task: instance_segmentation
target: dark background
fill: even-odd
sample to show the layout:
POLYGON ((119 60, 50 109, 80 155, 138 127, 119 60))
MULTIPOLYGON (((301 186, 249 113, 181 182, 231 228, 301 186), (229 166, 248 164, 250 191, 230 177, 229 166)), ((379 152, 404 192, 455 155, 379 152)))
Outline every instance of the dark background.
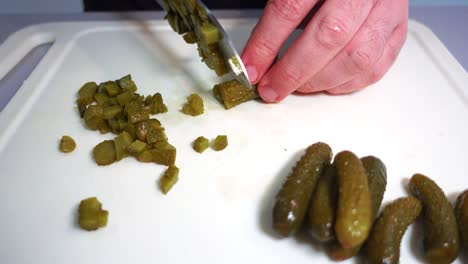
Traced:
MULTIPOLYGON (((98 12, 103 11, 132 11, 155 10, 161 10, 161 8, 156 2, 156 0, 83 0, 84 6, 85 11, 98 12)), ((203 2, 208 8, 213 9, 238 9, 259 8, 263 8, 268 0, 203 0, 203 2)))

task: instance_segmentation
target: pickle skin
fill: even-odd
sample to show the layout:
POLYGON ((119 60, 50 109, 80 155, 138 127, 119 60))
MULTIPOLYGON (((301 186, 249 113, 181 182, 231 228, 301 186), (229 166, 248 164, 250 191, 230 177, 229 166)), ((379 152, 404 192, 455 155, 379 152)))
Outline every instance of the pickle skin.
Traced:
POLYGON ((395 200, 386 206, 378 218, 366 243, 366 253, 367 263, 372 264, 395 264, 399 263, 400 247, 401 240, 408 226, 412 224, 418 217, 421 214, 422 208, 421 202, 417 199, 413 197, 404 197, 395 200))
POLYGON ((458 226, 459 227, 460 237, 462 242, 462 246, 468 251, 468 190, 465 190, 464 192, 460 194, 457 198, 456 205, 455 209, 458 226))
POLYGON ((425 258, 428 263, 436 263, 440 264, 453 262, 457 257, 459 253, 459 237, 457 224, 455 216, 454 210, 441 188, 432 180, 426 176, 421 174, 414 174, 410 180, 409 185, 411 191, 421 202, 423 206, 424 232, 424 248, 425 258))
POLYGON ((281 188, 276 197, 276 201, 273 210, 273 228, 279 235, 286 236, 296 233, 300 229, 308 209, 310 198, 314 190, 318 179, 326 165, 330 164, 332 157, 332 150, 326 143, 318 142, 308 147, 305 153, 297 163, 281 188))
MULTIPOLYGON (((381 160, 376 157, 372 156, 362 157, 361 161, 367 173, 368 185, 371 198, 373 216, 372 219, 376 217, 380 208, 382 202, 386 187, 386 181, 387 177, 386 166, 381 160)), ((359 246, 352 248, 343 248, 339 243, 335 241, 329 248, 327 253, 331 259, 336 260, 344 260, 352 257, 359 253, 361 246, 359 246)))
POLYGON ((373 214, 367 178, 367 174, 361 160, 353 153, 349 151, 342 151, 336 155, 334 162, 337 171, 338 187, 338 199, 337 216, 335 226, 335 235, 343 248, 352 248, 361 245, 365 241, 369 234, 373 221, 372 216, 373 214))
POLYGON ((334 226, 336 214, 337 195, 336 174, 336 168, 332 165, 328 165, 325 170, 324 174, 319 179, 311 200, 307 220, 307 230, 312 237, 320 241, 328 241, 334 238, 334 226))

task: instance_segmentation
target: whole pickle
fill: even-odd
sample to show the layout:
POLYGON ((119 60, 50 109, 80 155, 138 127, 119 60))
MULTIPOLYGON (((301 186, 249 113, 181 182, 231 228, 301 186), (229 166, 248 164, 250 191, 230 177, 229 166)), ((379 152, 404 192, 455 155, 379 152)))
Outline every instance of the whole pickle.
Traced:
POLYGON ((459 253, 459 243, 458 230, 454 210, 444 193, 436 183, 429 178, 421 174, 414 174, 409 183, 411 191, 422 203, 423 207, 424 231, 424 247, 426 260, 430 263, 436 263, 440 264, 453 262, 457 257, 459 253))
POLYGON ((327 144, 319 142, 308 147, 305 153, 297 163, 280 190, 276 197, 276 202, 273 209, 273 227, 280 235, 287 236, 296 232, 301 226, 307 211, 309 204, 310 198, 315 188, 317 181, 325 166, 330 163, 332 156, 332 150, 327 144))
POLYGON ((336 175, 336 171, 334 166, 331 164, 326 167, 324 174, 319 179, 311 200, 306 224, 308 232, 316 239, 320 241, 327 241, 334 238, 334 228, 337 197, 336 175))
POLYGON ((343 248, 352 248, 361 245, 367 237, 372 226, 372 207, 367 178, 367 174, 361 160, 353 153, 349 151, 342 151, 336 155, 334 162, 337 171, 338 187, 338 201, 337 214, 335 226, 335 232, 337 239, 343 248))
POLYGON ((386 206, 377 220, 367 241, 366 246, 366 257, 369 264, 395 264, 399 263, 400 246, 401 240, 408 226, 414 222, 420 214, 422 209, 422 206, 419 200, 413 197, 403 197, 395 200, 386 206))
POLYGON ((458 196, 456 204, 456 216, 460 233, 461 240, 465 250, 468 250, 468 190, 466 190, 458 196))
MULTIPOLYGON (((373 215, 372 220, 376 217, 380 208, 386 187, 386 180, 387 178, 386 167, 382 161, 376 157, 372 156, 368 156, 360 159, 367 173, 367 177, 372 206, 373 215)), ((352 257, 356 255, 362 247, 358 246, 353 248, 343 248, 338 242, 334 242, 331 246, 328 251, 330 258, 337 260, 344 260, 352 257)))

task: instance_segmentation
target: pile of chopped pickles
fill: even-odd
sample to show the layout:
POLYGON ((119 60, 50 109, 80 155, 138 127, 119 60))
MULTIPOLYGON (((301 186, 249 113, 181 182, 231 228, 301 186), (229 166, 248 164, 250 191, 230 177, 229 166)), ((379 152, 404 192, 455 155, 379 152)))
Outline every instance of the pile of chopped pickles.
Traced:
MULTIPOLYGON (((105 82, 98 85, 94 82, 88 82, 82 86, 78 93, 77 106, 85 126, 89 129, 98 131, 103 134, 111 132, 117 135, 113 140, 105 140, 94 147, 92 155, 96 163, 101 166, 109 165, 129 156, 135 157, 139 162, 151 162, 167 166, 174 165, 176 160, 176 148, 169 143, 165 130, 158 119, 150 117, 153 115, 168 112, 167 108, 160 93, 144 97, 136 92, 137 87, 129 74, 118 80, 105 82)), ((166 194, 172 186, 168 187, 162 187, 166 194)))

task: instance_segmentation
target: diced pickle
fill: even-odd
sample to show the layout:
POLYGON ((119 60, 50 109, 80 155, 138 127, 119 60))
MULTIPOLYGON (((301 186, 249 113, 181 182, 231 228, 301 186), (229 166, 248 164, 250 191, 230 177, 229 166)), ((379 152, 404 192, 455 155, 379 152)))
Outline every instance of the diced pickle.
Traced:
POLYGON ((164 104, 163 99, 160 93, 157 93, 153 95, 151 101, 150 110, 151 114, 155 114, 164 113, 168 111, 167 106, 164 104))
POLYGON ((132 101, 126 105, 125 109, 126 115, 127 113, 128 121, 132 124, 133 124, 149 119, 149 112, 141 106, 141 104, 136 101, 132 101))
POLYGON ((204 22, 200 27, 197 35, 204 44, 209 45, 217 43, 220 39, 220 34, 218 28, 214 25, 208 22, 204 22))
POLYGON ((148 142, 147 138, 148 134, 148 131, 153 130, 160 128, 161 124, 159 121, 159 120, 152 118, 154 119, 150 119, 143 121, 140 122, 135 125, 136 133, 138 139, 142 141, 144 141, 148 143, 152 143, 153 142, 148 142))
POLYGON ((107 106, 103 107, 103 112, 105 120, 106 119, 110 119, 115 117, 123 111, 122 107, 118 105, 113 105, 111 106, 107 106))
POLYGON ((187 33, 183 35, 183 39, 184 39, 186 43, 191 44, 193 44, 197 42, 197 40, 198 40, 196 35, 192 32, 187 32, 187 33))
POLYGON ((188 115, 195 116, 200 115, 204 113, 204 105, 203 100, 201 96, 197 94, 191 94, 187 99, 187 101, 183 107, 182 110, 183 113, 188 115))
POLYGON ((225 149, 228 145, 228 139, 226 135, 219 135, 212 141, 211 146, 211 148, 216 151, 220 151, 225 149))
POLYGON ((80 89, 78 93, 78 99, 80 102, 81 103, 86 105, 91 104, 94 100, 94 96, 96 93, 98 89, 98 85, 94 82, 87 82, 89 83, 85 83, 80 89))
POLYGON ((119 79, 118 83, 121 89, 124 89, 122 90, 133 92, 137 90, 137 86, 136 85, 132 79, 131 75, 129 74, 119 79))
POLYGON ((60 151, 64 152, 65 153, 69 153, 73 151, 76 147, 76 144, 73 138, 69 136, 65 135, 66 136, 62 136, 59 146, 60 151))
POLYGON ((165 194, 167 194, 173 186, 177 183, 178 179, 179 172, 179 168, 174 165, 169 165, 169 166, 160 180, 160 185, 161 191, 165 194))
POLYGON ((135 140, 134 142, 127 147, 127 152, 131 155, 136 157, 145 150, 147 149, 148 145, 144 142, 139 140, 135 140))
POLYGON ((113 81, 108 81, 102 84, 102 88, 107 94, 108 95, 112 97, 117 95, 122 92, 121 91, 121 90, 117 83, 113 81))
POLYGON ((196 152, 201 153, 205 151, 209 146, 209 140, 206 138, 202 136, 199 136, 193 143, 193 148, 196 152))
POLYGON ((102 92, 99 92, 95 94, 94 98, 98 105, 105 106, 105 105, 109 105, 109 102, 110 98, 106 93, 102 92))
POLYGON ((150 151, 151 150, 146 150, 142 152, 137 156, 138 161, 147 163, 152 162, 152 155, 150 151))
POLYGON ((126 91, 122 93, 118 95, 117 95, 116 99, 119 105, 124 106, 131 102, 133 99, 134 94, 133 93, 132 91, 126 91))
POLYGON ((91 197, 81 201, 79 207, 79 224, 81 228, 88 231, 92 231, 96 230, 101 227, 106 227, 108 220, 108 215, 109 215, 108 211, 102 209, 102 205, 96 197, 91 197))
POLYGON ((105 140, 94 147, 93 152, 93 157, 96 163, 101 166, 104 165, 109 165, 116 161, 116 152, 114 142, 113 140, 105 140))
POLYGON ((159 141, 167 141, 168 139, 165 133, 165 129, 162 127, 149 127, 151 128, 147 131, 146 141, 150 144, 155 143, 159 141))
POLYGON ((218 84, 213 87, 213 93, 216 99, 224 105, 227 110, 238 105, 245 102, 258 98, 258 94, 257 94, 256 90, 248 88, 238 81, 236 80, 232 80, 218 84))
POLYGON ((156 164, 164 165, 169 166, 167 165, 175 164, 176 158, 176 148, 167 142, 165 141, 158 141, 153 145, 155 149, 151 149, 151 153, 153 157, 153 162, 158 163, 156 164))
POLYGON ((118 134, 120 131, 120 127, 116 119, 112 118, 107 120, 107 124, 109 125, 110 129, 113 133, 118 134))
POLYGON ((128 132, 124 131, 122 132, 121 132, 119 136, 117 136, 114 140, 116 155, 116 160, 118 161, 127 156, 128 156, 127 149, 129 145, 133 143, 133 138, 128 132))
POLYGON ((87 127, 92 130, 98 130, 107 124, 105 124, 103 109, 101 106, 97 105, 91 105, 86 108, 86 109, 83 116, 83 119, 87 127))

